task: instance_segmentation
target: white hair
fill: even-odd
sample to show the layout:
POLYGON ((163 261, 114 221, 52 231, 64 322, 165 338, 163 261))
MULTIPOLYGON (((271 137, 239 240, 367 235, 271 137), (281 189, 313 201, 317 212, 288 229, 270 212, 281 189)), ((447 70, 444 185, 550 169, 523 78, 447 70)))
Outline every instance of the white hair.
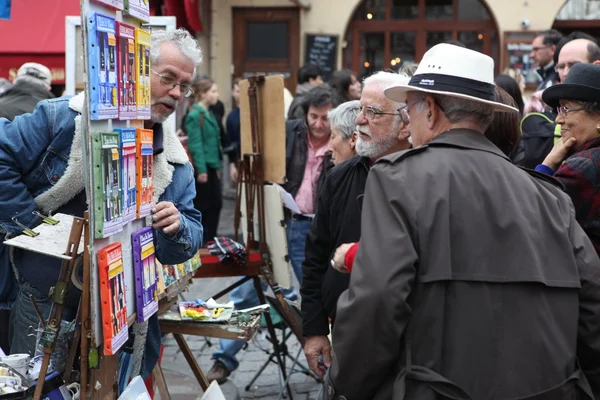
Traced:
POLYGON ((352 135, 356 128, 356 120, 358 108, 360 107, 360 101, 356 100, 352 100, 341 104, 328 112, 328 120, 332 128, 334 127, 340 131, 343 140, 349 139, 352 135))
MULTIPOLYGON (((493 110, 489 105, 484 103, 456 97, 439 94, 428 94, 432 96, 450 123, 454 124, 463 121, 467 120, 486 130, 492 122, 494 114, 493 110)), ((423 112, 425 106, 422 101, 417 108, 419 112, 423 112)), ((418 92, 421 99, 425 99, 427 95, 426 93, 418 92)))
MULTIPOLYGON (((391 87, 408 85, 410 78, 405 74, 387 72, 383 71, 380 71, 364 79, 363 84, 363 91, 367 86, 376 85, 381 92, 391 87)), ((397 102, 387 99, 391 102, 399 105, 403 105, 405 103, 397 102)))
POLYGON ((187 30, 179 28, 173 31, 159 30, 153 31, 151 37, 151 62, 156 65, 159 61, 160 55, 160 48, 162 44, 167 42, 172 44, 180 50, 184 57, 190 60, 194 66, 194 75, 195 77, 197 67, 202 61, 202 52, 198 45, 197 41, 187 30))

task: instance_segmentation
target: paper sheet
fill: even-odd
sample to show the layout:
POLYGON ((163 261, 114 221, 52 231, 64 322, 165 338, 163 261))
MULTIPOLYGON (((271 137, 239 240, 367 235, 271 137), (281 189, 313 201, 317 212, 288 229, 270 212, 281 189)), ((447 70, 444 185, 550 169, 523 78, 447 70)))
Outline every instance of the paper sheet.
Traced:
POLYGON ((284 207, 288 208, 291 212, 295 214, 300 214, 312 218, 314 217, 314 214, 306 214, 302 213, 297 204, 293 196, 288 192, 284 188, 277 184, 273 184, 273 186, 279 187, 284 207))

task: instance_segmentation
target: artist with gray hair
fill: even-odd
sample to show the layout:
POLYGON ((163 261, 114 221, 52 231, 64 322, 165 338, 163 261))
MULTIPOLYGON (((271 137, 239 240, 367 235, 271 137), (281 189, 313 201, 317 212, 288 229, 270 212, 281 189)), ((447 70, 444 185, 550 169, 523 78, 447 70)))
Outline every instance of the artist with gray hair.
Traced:
POLYGON ((483 135, 495 112, 517 112, 516 108, 495 102, 493 59, 478 52, 447 44, 438 44, 427 52, 409 83, 386 89, 385 95, 395 101, 405 101, 414 148, 379 159, 369 172, 362 212, 362 233, 348 288, 339 298, 332 340, 336 348, 324 398, 355 400, 372 399, 546 399, 595 398, 587 378, 597 388, 600 352, 600 261, 587 235, 577 223, 572 202, 552 178, 518 168, 483 135))
MULTIPOLYGON (((69 214, 82 217, 88 207, 84 185, 82 157, 82 132, 81 121, 84 104, 84 93, 74 97, 41 102, 33 113, 19 117, 12 123, 0 119, 0 186, 4 188, 0 194, 0 233, 2 238, 19 234, 23 230, 11 218, 28 227, 35 227, 41 220, 32 212, 69 214)), ((191 85, 197 66, 201 61, 201 52, 195 40, 187 31, 179 29, 171 32, 160 31, 152 34, 151 119, 145 122, 145 127, 154 131, 154 205, 151 216, 157 260, 164 264, 178 264, 190 259, 197 251, 202 241, 201 213, 194 209, 195 179, 187 155, 174 132, 162 124, 184 98, 193 93, 191 85)), ((45 318, 51 309, 50 289, 56 284, 61 266, 61 260, 28 251, 15 250, 12 259, 17 272, 20 291, 13 308, 10 326, 12 334, 11 353, 34 353, 35 336, 30 336, 31 328, 37 329, 39 320, 29 298, 32 295, 45 318)), ((148 322, 145 359, 140 371, 143 376, 149 375, 157 360, 160 347, 160 332, 157 316, 153 315, 148 322)), ((75 316, 81 292, 73 287, 65 301, 64 320, 72 320, 75 316)), ((0 244, 0 251, 7 250, 0 244)))
POLYGON ((356 123, 357 110, 361 103, 357 100, 353 100, 341 104, 337 107, 329 111, 328 118, 331 128, 331 134, 328 146, 328 150, 331 154, 331 160, 335 166, 356 155, 355 147, 357 138, 356 123))
POLYGON ((6 118, 12 121, 16 116, 32 112, 39 101, 55 97, 51 92, 51 72, 45 65, 29 62, 22 65, 19 69, 13 85, 1 94, 0 99, 0 118, 6 118))
MULTIPOLYGON (((345 116, 341 119, 347 122, 353 115, 355 122, 353 130, 358 131, 356 150, 358 155, 338 164, 328 172, 319 194, 317 210, 307 236, 301 282, 303 334, 306 338, 304 350, 310 369, 319 376, 324 376, 325 367, 329 367, 331 358, 331 346, 327 336, 329 332, 329 319, 335 324, 337 302, 341 293, 348 288, 350 276, 337 271, 330 264, 334 251, 340 244, 358 241, 361 235, 361 202, 371 165, 379 158, 410 147, 408 140, 408 115, 403 108, 404 104, 390 100, 383 94, 386 88, 408 83, 409 78, 404 75, 385 72, 378 72, 364 80, 363 89, 359 103, 352 102, 349 109, 346 102, 333 111, 335 120, 338 112, 345 116), (319 356, 323 356, 323 365, 319 361, 319 356)), ((351 128, 346 126, 347 134, 351 128)))

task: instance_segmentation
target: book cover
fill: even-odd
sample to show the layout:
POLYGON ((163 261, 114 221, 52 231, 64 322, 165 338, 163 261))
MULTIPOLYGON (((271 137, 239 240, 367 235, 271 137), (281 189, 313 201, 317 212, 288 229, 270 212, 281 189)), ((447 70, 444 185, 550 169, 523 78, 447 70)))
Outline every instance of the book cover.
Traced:
POLYGON ((123 10, 124 6, 124 1, 122 0, 91 0, 99 4, 118 10, 123 10))
POLYGON ((163 279, 165 288, 167 288, 181 278, 179 274, 178 270, 175 265, 162 264, 163 279))
POLYGON ((117 28, 118 44, 117 48, 118 54, 118 70, 119 88, 118 92, 119 112, 119 120, 127 120, 136 119, 137 115, 136 96, 136 92, 137 88, 136 83, 135 58, 135 27, 117 21, 117 28))
POLYGON ((118 350, 128 339, 128 330, 126 296, 125 280, 123 267, 121 243, 117 242, 103 248, 98 251, 98 262, 100 289, 102 321, 104 342, 104 355, 114 355, 118 350))
POLYGON ((149 0, 124 0, 124 9, 125 13, 140 20, 144 22, 149 22, 150 18, 150 13, 149 0))
POLYGON ((94 192, 94 232, 95 238, 103 238, 114 234, 122 230, 122 196, 121 173, 121 158, 120 137, 118 132, 95 132, 93 135, 93 145, 92 149, 94 192))
POLYGON ((136 156, 137 152, 136 135, 136 128, 123 128, 114 130, 119 133, 121 141, 121 171, 122 193, 122 201, 123 205, 122 212, 122 222, 125 223, 136 219, 137 211, 136 178, 136 156))
POLYGON ((89 49, 87 49, 89 58, 90 69, 88 77, 91 90, 90 99, 90 118, 93 120, 98 120, 118 118, 118 111, 117 96, 118 98, 117 67, 116 32, 115 19, 98 13, 92 13, 87 17, 89 49))
POLYGON ((155 260, 156 269, 157 281, 157 294, 159 295, 165 292, 165 287, 166 289, 165 283, 164 270, 163 272, 164 267, 156 257, 155 260))
POLYGON ((136 285, 137 322, 141 322, 145 321, 158 310, 157 275, 153 237, 153 229, 150 227, 146 227, 132 233, 133 260, 136 285))
POLYGON ((137 129, 137 160, 136 165, 137 187, 137 218, 141 218, 150 215, 152 207, 154 203, 153 178, 154 161, 153 156, 153 131, 148 129, 137 129))
POLYGON ((137 74, 136 78, 137 86, 137 119, 150 119, 151 115, 151 102, 150 79, 150 72, 151 68, 150 59, 150 46, 151 40, 150 33, 140 28, 136 28, 135 40, 137 49, 136 52, 136 66, 137 74))

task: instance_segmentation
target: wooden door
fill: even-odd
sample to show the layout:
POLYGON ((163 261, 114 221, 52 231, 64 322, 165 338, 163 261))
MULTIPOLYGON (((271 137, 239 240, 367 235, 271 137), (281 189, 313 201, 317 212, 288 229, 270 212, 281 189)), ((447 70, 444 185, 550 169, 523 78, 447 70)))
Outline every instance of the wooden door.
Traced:
POLYGON ((256 73, 273 74, 283 74, 285 79, 285 85, 294 95, 297 82, 297 75, 300 54, 299 13, 299 8, 233 8, 233 33, 234 39, 233 54, 234 66, 233 77, 247 77, 256 73))

